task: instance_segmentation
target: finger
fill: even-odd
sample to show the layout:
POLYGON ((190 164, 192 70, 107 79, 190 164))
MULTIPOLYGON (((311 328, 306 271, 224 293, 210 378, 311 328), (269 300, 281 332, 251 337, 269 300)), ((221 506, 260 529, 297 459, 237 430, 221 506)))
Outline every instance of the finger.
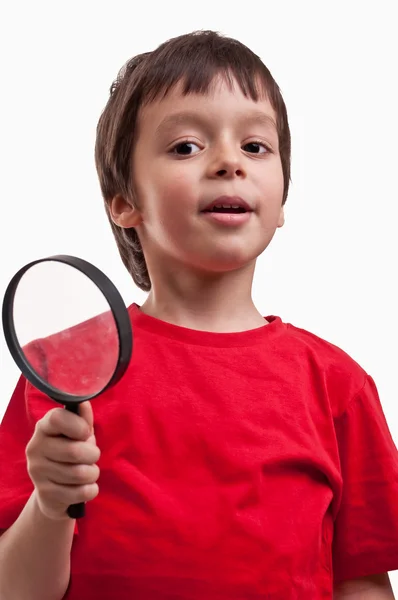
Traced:
POLYGON ((86 420, 79 416, 71 412, 61 408, 56 408, 51 410, 37 423, 37 427, 40 432, 47 436, 56 436, 63 435, 71 439, 78 440, 87 440, 92 433, 86 420))
POLYGON ((88 502, 97 496, 99 491, 98 483, 94 483, 85 485, 69 485, 55 484, 49 481, 48 481, 47 485, 42 487, 42 490, 38 491, 39 495, 44 502, 50 506, 58 504, 65 506, 82 502, 88 502))
POLYGON ((42 450, 44 457, 54 462, 77 464, 85 464, 89 465, 98 462, 101 454, 100 450, 94 443, 90 442, 90 438, 86 441, 83 442, 60 437, 47 437, 42 447, 42 450))
POLYGON ((46 477, 53 483, 61 485, 88 485, 97 482, 99 477, 100 471, 97 465, 87 465, 83 464, 69 465, 48 461, 45 468, 46 477))

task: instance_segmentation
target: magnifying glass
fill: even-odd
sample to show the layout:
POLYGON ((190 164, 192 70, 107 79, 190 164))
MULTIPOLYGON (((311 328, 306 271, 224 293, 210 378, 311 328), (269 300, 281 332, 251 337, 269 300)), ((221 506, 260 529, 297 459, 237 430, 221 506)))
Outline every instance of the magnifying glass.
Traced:
MULTIPOLYGON (((3 301, 2 318, 5 340, 15 362, 28 381, 39 390, 54 400, 64 405, 67 410, 78 414, 80 403, 94 398, 118 382, 125 373, 132 355, 133 339, 130 317, 120 293, 108 277, 94 265, 80 258, 66 255, 57 255, 33 261, 21 268, 14 276, 7 287, 3 301)), ((67 512, 71 518, 81 518, 85 512, 85 503, 70 505, 67 512)))

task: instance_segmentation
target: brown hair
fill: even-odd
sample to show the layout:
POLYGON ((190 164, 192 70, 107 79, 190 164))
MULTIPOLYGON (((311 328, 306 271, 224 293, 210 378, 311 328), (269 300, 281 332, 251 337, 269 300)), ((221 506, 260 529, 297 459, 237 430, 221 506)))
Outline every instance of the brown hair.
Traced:
POLYGON ((290 162, 291 146, 290 133, 286 108, 279 88, 269 71, 258 56, 240 42, 211 31, 199 31, 173 38, 160 45, 156 50, 135 56, 124 65, 110 89, 110 97, 98 123, 95 150, 95 161, 106 209, 122 260, 137 286, 146 292, 152 288, 141 244, 135 228, 125 229, 114 224, 110 216, 109 203, 115 195, 120 194, 134 203, 131 178, 131 160, 137 116, 141 106, 167 94, 177 83, 183 82, 183 94, 196 93, 206 94, 216 75, 222 74, 230 84, 233 79, 237 81, 243 93, 255 101, 265 92, 276 114, 281 161, 284 179, 283 205, 286 201, 290 180, 290 162))

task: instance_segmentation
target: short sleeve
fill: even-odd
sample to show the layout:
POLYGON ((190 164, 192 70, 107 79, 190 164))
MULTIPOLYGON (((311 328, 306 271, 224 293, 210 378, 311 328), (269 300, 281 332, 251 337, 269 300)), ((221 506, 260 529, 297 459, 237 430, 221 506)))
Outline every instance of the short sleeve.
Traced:
POLYGON ((339 450, 343 487, 341 505, 336 517, 333 548, 334 581, 336 582, 398 569, 398 452, 388 427, 375 384, 371 377, 367 376, 364 386, 359 394, 352 400, 344 414, 336 422, 336 431, 339 450))
POLYGON ((54 407, 55 403, 44 395, 37 391, 21 376, 14 391, 0 425, 0 530, 8 529, 18 517, 28 499, 33 491, 33 485, 28 474, 25 453, 26 447, 33 434, 36 423, 47 411, 54 407))

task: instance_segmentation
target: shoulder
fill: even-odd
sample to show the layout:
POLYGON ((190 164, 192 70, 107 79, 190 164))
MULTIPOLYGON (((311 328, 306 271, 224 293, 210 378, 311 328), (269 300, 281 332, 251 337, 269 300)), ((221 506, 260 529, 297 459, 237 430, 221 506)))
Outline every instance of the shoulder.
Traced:
POLYGON ((336 416, 345 410, 347 403, 361 391, 367 380, 368 374, 356 360, 340 347, 307 330, 286 322, 285 327, 285 337, 291 352, 296 354, 306 368, 312 371, 317 379, 317 387, 325 390, 331 398, 336 411, 336 416))
POLYGON ((287 335, 292 343, 303 349, 305 348, 310 351, 322 356, 326 360, 332 362, 344 363, 352 367, 354 364, 360 368, 357 362, 345 351, 337 345, 307 330, 290 323, 286 323, 285 328, 287 335))

